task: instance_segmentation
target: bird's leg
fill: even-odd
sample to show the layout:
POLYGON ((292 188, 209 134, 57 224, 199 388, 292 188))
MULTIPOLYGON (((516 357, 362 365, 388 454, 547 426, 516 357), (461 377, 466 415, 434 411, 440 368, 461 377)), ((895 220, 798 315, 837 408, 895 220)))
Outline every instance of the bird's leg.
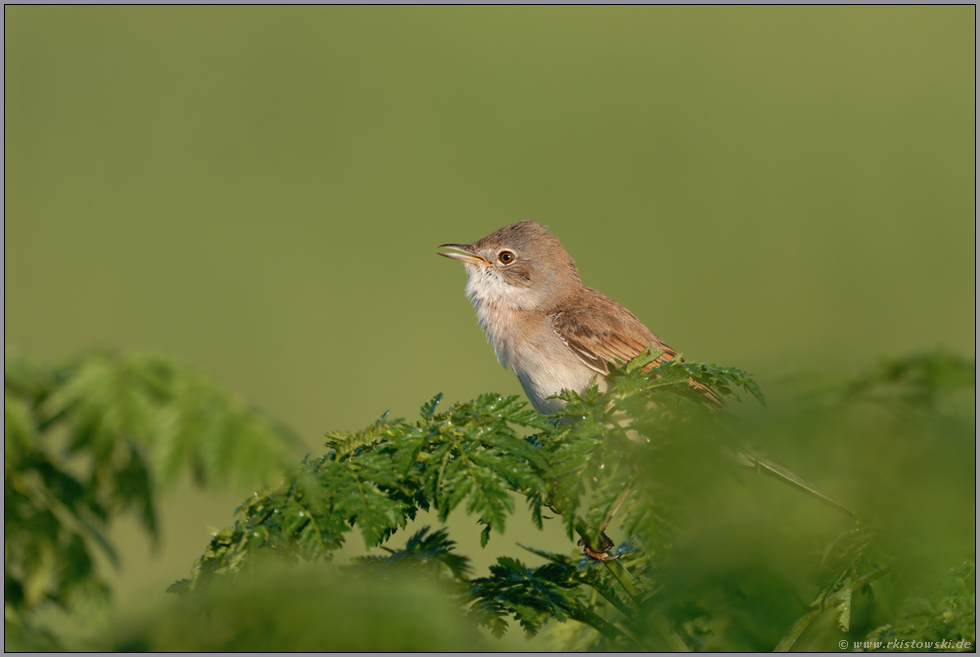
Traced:
POLYGON ((583 551, 584 555, 597 560, 604 561, 608 561, 618 559, 620 555, 609 555, 608 550, 612 548, 615 544, 603 531, 600 536, 601 540, 600 549, 595 549, 590 546, 584 538, 579 540, 577 544, 583 547, 583 551))
POLYGON ((608 550, 615 546, 614 542, 606 535, 605 530, 608 526, 613 518, 627 498, 632 489, 632 485, 628 486, 614 507, 600 530, 600 544, 599 549, 592 548, 584 538, 578 541, 578 545, 583 547, 583 551, 585 555, 597 560, 606 561, 617 559, 619 555, 612 556, 608 554, 608 550))

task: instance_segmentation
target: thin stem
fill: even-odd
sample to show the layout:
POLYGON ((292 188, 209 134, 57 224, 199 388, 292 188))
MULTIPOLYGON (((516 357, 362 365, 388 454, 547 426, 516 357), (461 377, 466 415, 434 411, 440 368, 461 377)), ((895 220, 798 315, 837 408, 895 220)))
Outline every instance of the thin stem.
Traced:
POLYGON ((626 489, 608 516, 599 533, 603 533, 621 507, 632 490, 632 484, 626 488, 626 489))
POLYGON ((602 562, 609 571, 616 579, 624 589, 629 597, 635 604, 639 602, 639 598, 634 584, 635 579, 622 563, 617 559, 613 560, 602 562))
MULTIPOLYGON (((795 642, 812 621, 827 609, 827 602, 832 596, 821 594, 797 620, 787 634, 780 641, 774 649, 774 652, 788 652, 795 642)), ((848 586, 852 591, 857 591, 887 573, 889 569, 885 567, 881 567, 857 579, 848 586)))
POLYGON ((653 623, 674 652, 692 652, 681 636, 672 629, 662 614, 654 614, 651 618, 653 623))
POLYGON ((780 641, 774 649, 774 652, 788 652, 791 647, 810 623, 818 616, 823 613, 824 609, 820 608, 810 608, 799 617, 790 630, 780 641))
POLYGON ((596 630, 605 637, 625 647, 629 648, 635 646, 635 641, 619 628, 605 620, 593 612, 585 609, 581 609, 569 614, 570 618, 588 625, 596 630))

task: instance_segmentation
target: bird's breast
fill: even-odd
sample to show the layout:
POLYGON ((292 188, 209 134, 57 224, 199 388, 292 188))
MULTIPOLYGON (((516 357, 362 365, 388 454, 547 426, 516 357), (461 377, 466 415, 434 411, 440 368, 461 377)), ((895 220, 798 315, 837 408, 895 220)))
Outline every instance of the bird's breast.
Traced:
POLYGON ((544 313, 481 305, 477 307, 478 319, 498 359, 505 367, 509 366, 514 372, 535 409, 546 414, 556 412, 565 406, 563 400, 547 399, 565 389, 581 392, 591 383, 596 374, 575 355, 554 330, 549 317, 544 313))

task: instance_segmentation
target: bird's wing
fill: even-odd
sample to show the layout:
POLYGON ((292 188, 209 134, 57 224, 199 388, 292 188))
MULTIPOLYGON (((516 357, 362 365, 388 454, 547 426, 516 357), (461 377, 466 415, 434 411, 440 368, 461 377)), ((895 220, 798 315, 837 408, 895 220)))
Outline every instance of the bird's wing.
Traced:
MULTIPOLYGON (((647 367, 652 368, 664 360, 675 357, 678 353, 665 344, 633 315, 607 297, 586 287, 591 299, 577 308, 560 311, 552 316, 553 327, 561 339, 586 366, 600 374, 609 374, 609 365, 618 360, 625 364, 650 345, 664 353, 647 367), (596 326, 605 327, 597 331, 596 326)), ((725 405, 718 393, 709 387, 690 378, 690 388, 677 391, 716 410, 725 405)))
MULTIPOLYGON (((591 369, 602 374, 609 374, 609 364, 614 364, 617 359, 625 364, 649 346, 663 350, 665 354, 656 361, 675 356, 676 352, 662 342, 640 324, 638 330, 614 319, 602 322, 586 319, 585 312, 578 310, 566 310, 553 315, 553 326, 558 335, 580 360, 591 369), (594 328, 597 324, 610 328, 599 331, 594 328), (631 328, 635 330, 623 330, 631 328)), ((592 316, 596 313, 587 313, 592 316)))

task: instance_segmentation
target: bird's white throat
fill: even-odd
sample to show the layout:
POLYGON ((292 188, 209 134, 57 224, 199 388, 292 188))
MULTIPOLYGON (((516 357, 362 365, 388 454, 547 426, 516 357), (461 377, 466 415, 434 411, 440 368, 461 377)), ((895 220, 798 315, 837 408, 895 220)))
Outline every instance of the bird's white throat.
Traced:
POLYGON ((512 364, 514 341, 517 337, 515 331, 507 328, 515 329, 518 325, 514 316, 532 301, 532 295, 528 289, 515 287, 509 284, 488 267, 464 263, 469 276, 465 291, 467 296, 472 302, 477 312, 478 322, 485 332, 499 362, 506 367, 512 364))
POLYGON ((530 288, 518 287, 509 284, 491 268, 486 266, 464 263, 468 274, 468 279, 465 291, 467 295, 478 309, 482 305, 506 308, 517 310, 534 307, 533 303, 538 295, 530 288))

